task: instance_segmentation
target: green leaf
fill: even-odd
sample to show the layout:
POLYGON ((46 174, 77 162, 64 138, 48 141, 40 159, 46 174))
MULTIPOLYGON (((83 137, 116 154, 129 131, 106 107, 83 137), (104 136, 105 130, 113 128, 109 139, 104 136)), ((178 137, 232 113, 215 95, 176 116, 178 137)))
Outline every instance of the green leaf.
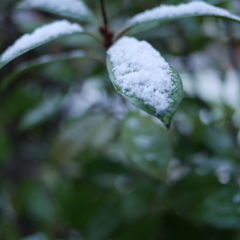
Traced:
POLYGON ((217 181, 216 177, 212 174, 200 175, 192 174, 177 182, 174 186, 169 189, 169 192, 166 198, 166 207, 169 207, 176 211, 181 215, 193 220, 197 221, 220 228, 227 229, 239 229, 240 223, 240 189, 237 184, 232 182, 226 185, 221 184, 217 181))
POLYGON ((121 139, 123 148, 126 155, 127 160, 135 167, 142 172, 150 176, 161 180, 165 180, 167 175, 167 169, 170 161, 172 157, 172 146, 170 138, 169 133, 160 123, 155 121, 152 117, 136 112, 128 114, 124 122, 121 133, 121 139))
POLYGON ((47 225, 51 223, 54 219, 55 218, 56 210, 51 199, 48 195, 46 189, 41 185, 36 182, 38 181, 21 181, 18 188, 16 193, 18 196, 18 200, 15 205, 15 209, 19 212, 22 212, 29 211, 29 214, 37 219, 38 219, 47 225))
POLYGON ((63 129, 61 130, 57 139, 54 143, 53 150, 54 148, 54 159, 60 162, 69 159, 77 158, 76 157, 81 154, 88 149, 91 149, 92 154, 99 154, 99 152, 103 152, 113 140, 115 133, 116 135, 117 124, 116 120, 111 116, 107 115, 106 113, 102 112, 103 113, 89 114, 85 114, 79 119, 75 122, 71 124, 65 125, 63 129))
POLYGON ((11 46, 6 50, 2 54, 0 57, 0 68, 1 68, 5 65, 12 60, 25 53, 33 49, 50 41, 66 35, 69 35, 75 33, 83 33, 83 28, 79 25, 75 23, 71 23, 65 20, 60 20, 62 21, 56 21, 52 23, 48 24, 36 29, 33 33, 29 34, 26 34, 21 37, 11 46))
POLYGON ((20 239, 22 240, 47 240, 47 238, 45 234, 41 233, 36 233, 34 234, 33 234, 23 238, 20 239))
POLYGON ((228 11, 224 9, 210 5, 210 4, 200 1, 195 1, 193 2, 180 4, 175 6, 173 5, 162 5, 152 9, 144 11, 145 12, 140 13, 129 19, 125 26, 126 30, 130 30, 131 32, 135 34, 142 31, 158 26, 162 23, 166 22, 185 17, 209 16, 224 18, 230 20, 235 21, 240 23, 240 17, 232 14, 228 11))
POLYGON ((48 12, 54 14, 75 19, 86 22, 95 22, 95 19, 92 13, 88 7, 87 7, 83 1, 79 0, 37 0, 39 1, 33 0, 23 0, 18 4, 18 8, 23 9, 35 9, 48 12))
POLYGON ((205 198, 199 206, 198 212, 196 214, 196 218, 200 220, 216 227, 228 229, 240 229, 240 188, 236 185, 231 186, 223 186, 221 189, 214 192, 205 198))
POLYGON ((14 79, 27 72, 30 71, 35 68, 38 67, 52 63, 68 60, 83 58, 85 57, 85 52, 81 50, 76 50, 72 51, 59 54, 52 54, 42 55, 41 57, 34 59, 30 61, 24 62, 16 67, 16 69, 8 75, 1 81, 3 82, 0 88, 2 90, 4 90, 14 79))
POLYGON ((26 113, 22 119, 21 119, 19 127, 22 131, 30 129, 37 126, 42 123, 46 121, 59 111, 62 102, 59 96, 43 101, 33 109, 32 109, 26 113))
POLYGON ((107 52, 107 67, 112 82, 117 91, 134 105, 152 115, 158 118, 169 128, 170 126, 171 120, 181 101, 183 93, 183 89, 181 79, 175 69, 171 67, 151 45, 144 41, 138 41, 137 39, 128 37, 123 37, 114 44, 107 52))
POLYGON ((88 239, 93 240, 102 240, 109 239, 111 233, 119 227, 122 222, 121 202, 120 198, 116 196, 106 199, 106 200, 101 209, 95 213, 95 214, 91 220, 87 228, 87 231, 88 239))

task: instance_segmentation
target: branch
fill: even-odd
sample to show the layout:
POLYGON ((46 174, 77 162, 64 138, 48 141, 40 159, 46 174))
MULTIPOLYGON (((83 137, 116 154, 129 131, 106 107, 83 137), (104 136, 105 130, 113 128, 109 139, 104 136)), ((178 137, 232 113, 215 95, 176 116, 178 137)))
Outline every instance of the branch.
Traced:
POLYGON ((110 30, 109 32, 108 25, 108 21, 106 12, 105 8, 105 4, 104 0, 100 0, 102 13, 103 19, 103 21, 104 25, 99 27, 99 30, 101 34, 102 35, 104 40, 103 42, 103 46, 107 49, 112 45, 113 41, 113 34, 110 30))
POLYGON ((100 0, 102 13, 104 24, 104 26, 107 30, 108 28, 108 21, 106 12, 105 8, 105 4, 104 0, 100 0))

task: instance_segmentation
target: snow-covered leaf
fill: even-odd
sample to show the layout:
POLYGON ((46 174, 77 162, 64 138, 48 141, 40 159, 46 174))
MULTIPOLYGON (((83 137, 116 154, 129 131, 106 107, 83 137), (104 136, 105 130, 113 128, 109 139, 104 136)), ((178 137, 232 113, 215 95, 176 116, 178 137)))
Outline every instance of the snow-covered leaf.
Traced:
POLYGON ((23 0, 18 4, 18 8, 23 9, 35 9, 45 11, 50 13, 59 15, 65 17, 67 17, 87 22, 93 22, 95 21, 94 17, 92 13, 82 0, 23 0))
POLYGON ((107 65, 109 74, 112 82, 117 91, 121 94, 133 104, 148 113, 157 117, 168 127, 170 126, 171 120, 181 101, 183 92, 181 79, 178 74, 161 56, 151 45, 144 41, 138 41, 137 39, 129 37, 123 37, 114 44, 107 52, 107 65))
POLYGON ((162 5, 158 7, 154 8, 150 10, 147 10, 134 16, 134 17, 130 18, 126 24, 126 28, 133 33, 137 33, 141 31, 146 30, 159 25, 164 22, 172 21, 172 20, 185 17, 208 16, 212 16, 216 17, 225 18, 233 21, 240 22, 240 17, 237 16, 224 9, 217 7, 211 5, 205 2, 199 1, 195 1, 193 2, 180 4, 175 6, 173 5, 162 5))
POLYGON ((30 34, 26 34, 21 37, 11 46, 5 50, 0 57, 0 68, 7 64, 7 63, 30 50, 31 50, 50 41, 58 38, 63 36, 75 33, 81 33, 83 32, 83 28, 79 25, 75 23, 71 23, 65 20, 60 20, 62 21, 56 21, 52 23, 43 26, 37 29, 32 33, 30 34))
POLYGON ((157 179, 165 180, 167 175, 167 168, 171 159, 172 155, 172 146, 170 138, 169 133, 161 123, 150 116, 145 115, 138 112, 132 112, 127 115, 121 130, 121 140, 124 152, 126 155, 126 159, 137 169, 144 173, 157 179))

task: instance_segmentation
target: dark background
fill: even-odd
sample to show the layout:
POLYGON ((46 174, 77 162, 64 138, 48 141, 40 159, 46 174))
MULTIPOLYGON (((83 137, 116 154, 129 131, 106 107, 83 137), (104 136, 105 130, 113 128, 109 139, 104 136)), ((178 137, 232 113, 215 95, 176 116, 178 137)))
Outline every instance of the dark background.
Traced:
MULTIPOLYGON (((240 240, 240 234, 240 104, 240 25, 227 21, 208 17, 204 18, 189 18, 176 20, 135 36, 149 42, 178 70, 183 81, 185 92, 184 98, 173 120, 170 132, 156 119, 140 112, 125 101, 113 88, 104 65, 95 61, 83 59, 56 62, 48 65, 36 67, 18 76, 1 91, 0 114, 0 239, 7 240, 23 239, 30 240, 172 240, 180 239, 189 240, 240 240)), ((36 27, 62 18, 39 11, 20 11, 13 8, 18 1, 0 0, 0 48, 2 52, 25 32, 32 32, 36 27)), ((25 54, 10 63, 0 70, 0 86, 20 63, 36 58, 44 54, 56 54, 76 49, 85 49, 87 53, 93 56, 104 56, 104 50, 95 40, 88 36, 77 35, 67 37, 51 42, 25 54)), ((112 30, 117 33, 128 17, 163 3, 168 4, 176 4, 186 1, 128 0, 105 0, 112 30)), ((240 3, 236 0, 213 0, 208 2, 229 10, 240 16, 240 3)), ((89 0, 84 2, 91 8, 101 21, 99 2, 95 0, 89 0)), ((96 27, 80 23, 90 30, 96 27)))

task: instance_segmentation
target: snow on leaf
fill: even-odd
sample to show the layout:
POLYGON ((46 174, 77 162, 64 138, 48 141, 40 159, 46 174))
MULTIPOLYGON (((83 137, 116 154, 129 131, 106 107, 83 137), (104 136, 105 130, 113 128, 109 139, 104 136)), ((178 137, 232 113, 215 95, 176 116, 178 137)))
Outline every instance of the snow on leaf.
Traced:
POLYGON ((93 22, 94 18, 92 13, 85 4, 85 3, 79 0, 23 0, 18 4, 18 8, 23 9, 35 9, 40 10, 59 15, 65 17, 73 18, 79 20, 87 22, 93 22))
POLYGON ((177 73, 161 56, 150 44, 144 41, 138 41, 137 39, 129 37, 123 37, 116 42, 107 52, 107 65, 109 74, 112 82, 117 91, 121 94, 133 104, 148 113, 157 117, 168 127, 174 114, 178 107, 182 98, 182 92, 183 92, 181 79, 177 73))
POLYGON ((238 22, 240 22, 240 17, 235 15, 224 9, 217 7, 211 5, 205 2, 199 1, 195 1, 193 2, 180 4, 175 6, 173 5, 162 5, 152 9, 144 11, 145 12, 140 13, 129 19, 126 25, 126 28, 131 29, 135 33, 154 27, 162 23, 162 22, 166 22, 172 20, 185 17, 206 16, 211 16, 224 18, 238 22))
POLYGON ((26 34, 19 38, 13 45, 8 48, 3 53, 0 57, 0 68, 15 58, 37 47, 50 41, 60 37, 63 36, 75 33, 79 33, 83 32, 83 28, 79 25, 75 23, 73 24, 65 20, 60 20, 62 21, 56 21, 50 24, 48 24, 36 29, 33 33, 29 34, 26 34))

